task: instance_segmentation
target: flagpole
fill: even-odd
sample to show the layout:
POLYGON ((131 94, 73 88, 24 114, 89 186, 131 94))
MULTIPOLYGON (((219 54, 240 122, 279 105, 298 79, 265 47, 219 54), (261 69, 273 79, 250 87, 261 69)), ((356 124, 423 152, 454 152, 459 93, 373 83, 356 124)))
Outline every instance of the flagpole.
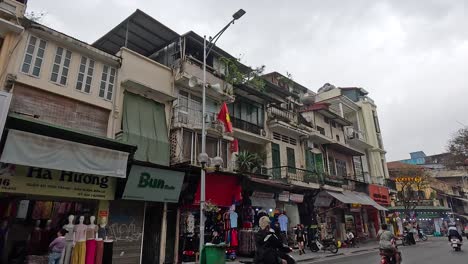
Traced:
MULTIPOLYGON (((212 38, 210 37, 208 46, 206 40, 206 35, 204 36, 203 45, 203 67, 202 100, 202 143, 200 156, 207 157, 206 150, 206 60, 211 50, 216 43, 219 38, 228 28, 232 24, 246 13, 243 9, 239 9, 236 13, 233 14, 233 19, 220 31, 212 38)), ((199 252, 200 260, 202 256, 202 252, 204 245, 205 228, 204 211, 206 199, 206 173, 205 169, 206 161, 201 161, 202 168, 201 169, 200 192, 200 217, 199 252)))

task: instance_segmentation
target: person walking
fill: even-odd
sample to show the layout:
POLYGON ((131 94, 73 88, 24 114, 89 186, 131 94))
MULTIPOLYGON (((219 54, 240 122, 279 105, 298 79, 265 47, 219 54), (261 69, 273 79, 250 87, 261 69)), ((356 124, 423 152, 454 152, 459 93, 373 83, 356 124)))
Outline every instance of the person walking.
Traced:
POLYGON ((69 233, 68 232, 68 231, 64 229, 60 229, 57 234, 57 238, 56 238, 50 243, 49 248, 48 264, 59 264, 60 262, 61 256, 66 244, 65 238, 65 234, 69 233))
POLYGON ((298 245, 299 250, 299 254, 301 255, 306 253, 304 249, 305 236, 304 227, 302 224, 298 224, 295 233, 295 239, 298 245))

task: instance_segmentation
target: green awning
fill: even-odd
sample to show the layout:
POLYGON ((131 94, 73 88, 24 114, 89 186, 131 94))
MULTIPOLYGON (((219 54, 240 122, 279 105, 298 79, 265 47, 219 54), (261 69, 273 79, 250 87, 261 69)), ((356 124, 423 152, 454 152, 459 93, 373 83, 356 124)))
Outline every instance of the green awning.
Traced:
POLYGON ((164 105, 138 95, 126 91, 124 96, 123 119, 123 141, 139 146, 135 154, 135 159, 141 161, 168 166, 170 157, 170 147, 168 137, 168 132, 164 105))
POLYGON ((13 113, 9 113, 5 127, 8 129, 13 129, 32 133, 44 136, 71 141, 84 144, 95 146, 126 152, 130 154, 130 156, 134 154, 137 148, 135 145, 129 144, 123 142, 93 134, 68 128, 29 117, 13 113))

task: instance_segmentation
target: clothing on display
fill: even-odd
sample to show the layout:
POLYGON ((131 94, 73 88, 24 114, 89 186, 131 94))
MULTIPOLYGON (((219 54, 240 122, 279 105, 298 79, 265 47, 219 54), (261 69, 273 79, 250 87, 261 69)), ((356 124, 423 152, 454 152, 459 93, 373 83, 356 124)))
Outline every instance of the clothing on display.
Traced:
POLYGON ((86 241, 86 255, 85 264, 95 264, 96 250, 97 241, 93 239, 91 239, 86 241))
POLYGON ((238 220, 238 214, 234 211, 232 211, 229 213, 230 223, 231 228, 237 228, 238 220))
POLYGON ((112 260, 113 246, 113 242, 111 242, 105 241, 104 244, 103 253, 102 264, 112 264, 112 260))
POLYGON ((94 263, 97 264, 102 264, 103 252, 104 245, 104 241, 102 240, 97 240, 96 243, 95 261, 94 263))
POLYGON ((281 214, 280 216, 279 214, 278 221, 280 225, 280 228, 281 232, 287 232, 288 230, 288 218, 285 214, 281 214))
POLYGON ((73 248, 72 253, 71 264, 85 264, 86 254, 86 242, 84 241, 77 241, 79 242, 75 242, 75 246, 73 248))

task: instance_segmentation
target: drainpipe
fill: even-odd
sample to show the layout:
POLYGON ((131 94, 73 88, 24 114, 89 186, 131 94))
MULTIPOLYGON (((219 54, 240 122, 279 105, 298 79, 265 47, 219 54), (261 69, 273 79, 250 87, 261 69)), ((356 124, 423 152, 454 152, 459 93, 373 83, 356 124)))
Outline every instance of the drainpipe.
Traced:
POLYGON ((164 203, 163 212, 161 225, 160 244, 160 252, 159 257, 160 255, 159 262, 160 263, 164 263, 165 261, 165 251, 166 247, 167 227, 167 204, 166 202, 164 203))
POLYGON ((179 263, 179 243, 180 225, 180 208, 177 208, 176 223, 175 237, 174 250, 174 263, 179 263))

